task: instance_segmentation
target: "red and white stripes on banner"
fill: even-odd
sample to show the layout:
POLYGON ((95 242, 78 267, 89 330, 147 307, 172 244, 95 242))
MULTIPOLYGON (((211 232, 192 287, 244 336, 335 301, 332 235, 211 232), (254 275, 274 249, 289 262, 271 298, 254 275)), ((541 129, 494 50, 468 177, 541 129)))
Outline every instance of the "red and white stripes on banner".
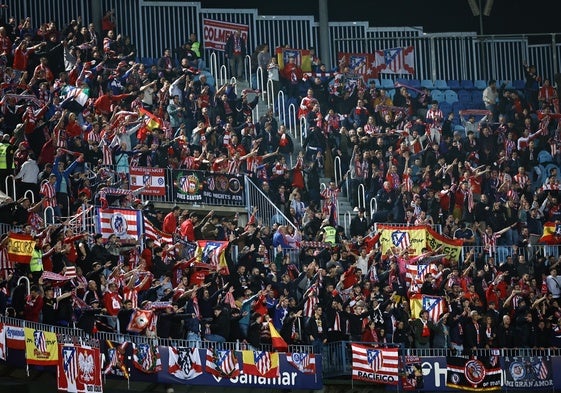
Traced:
POLYGON ((380 383, 395 385, 398 383, 399 357, 398 348, 375 348, 358 344, 352 344, 352 379, 380 383))
POLYGON ((155 227, 148 219, 144 218, 144 233, 146 237, 153 239, 155 244, 159 246, 163 244, 173 244, 173 235, 162 231, 155 227))
POLYGON ((109 208, 103 209, 97 208, 98 228, 98 232, 102 234, 103 238, 107 239, 110 235, 114 234, 123 239, 127 239, 138 240, 142 226, 142 221, 140 213, 138 210, 129 209, 109 208))
POLYGON ((434 276, 438 273, 438 267, 434 264, 406 264, 406 282, 409 287, 409 291, 415 293, 420 291, 420 288, 423 284, 425 280, 425 276, 429 273, 434 276))
POLYGON ((412 46, 402 48, 393 48, 375 51, 375 61, 377 73, 398 74, 406 74, 415 75, 414 60, 414 47, 412 46))

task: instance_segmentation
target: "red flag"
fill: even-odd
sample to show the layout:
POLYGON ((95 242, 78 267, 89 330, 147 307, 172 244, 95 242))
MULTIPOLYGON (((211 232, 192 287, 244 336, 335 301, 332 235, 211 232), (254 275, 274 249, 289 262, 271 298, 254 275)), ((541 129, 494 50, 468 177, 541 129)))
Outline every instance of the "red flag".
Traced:
POLYGON ((151 324, 153 316, 153 310, 136 310, 132 316, 127 329, 130 332, 140 333, 144 331, 151 324))

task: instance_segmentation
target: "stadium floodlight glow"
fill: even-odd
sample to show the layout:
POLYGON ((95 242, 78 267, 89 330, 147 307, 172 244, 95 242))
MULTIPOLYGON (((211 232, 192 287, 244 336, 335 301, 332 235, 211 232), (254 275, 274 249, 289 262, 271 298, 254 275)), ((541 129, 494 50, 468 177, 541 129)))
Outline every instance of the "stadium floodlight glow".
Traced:
POLYGON ((480 14, 480 10, 479 6, 476 1, 477 0, 467 0, 473 16, 479 16, 480 14))
POLYGON ((487 0, 483 11, 483 15, 488 17, 489 16, 490 16, 494 2, 494 0, 487 0))

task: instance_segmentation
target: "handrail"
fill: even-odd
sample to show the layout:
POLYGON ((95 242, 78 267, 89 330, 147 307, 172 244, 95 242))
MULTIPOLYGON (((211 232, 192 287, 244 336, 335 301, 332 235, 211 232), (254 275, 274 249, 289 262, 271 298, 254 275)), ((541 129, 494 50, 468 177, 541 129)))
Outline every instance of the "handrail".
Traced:
POLYGON ((210 53, 209 63, 209 67, 211 75, 216 82, 218 79, 218 63, 217 56, 215 52, 210 53))
POLYGON ((266 96, 267 106, 270 107, 274 108, 274 104, 275 104, 274 100, 275 94, 274 89, 274 85, 272 80, 267 80, 266 87, 266 96))
POLYGON ((349 211, 343 213, 343 226, 345 229, 345 233, 349 234, 350 223, 352 218, 351 217, 351 212, 349 211))
POLYGON ((54 225, 55 221, 55 216, 54 208, 50 206, 48 206, 44 209, 43 213, 43 217, 45 225, 54 225), (51 212, 50 216, 52 220, 48 220, 48 216, 47 212, 51 212))
POLYGON ((288 107, 288 128, 295 137, 296 137, 297 133, 297 123, 296 112, 296 108, 294 104, 290 104, 288 107))
POLYGON ((251 72, 252 66, 252 60, 250 55, 246 55, 244 59, 244 65, 245 77, 246 77, 250 88, 251 88, 251 84, 252 70, 251 72))
POLYGON ((342 179, 342 171, 341 160, 340 156, 336 156, 334 159, 334 179, 336 187, 339 187, 340 184, 342 179))
POLYGON ((23 279, 24 280, 27 282, 27 292, 29 295, 30 291, 30 282, 29 278, 25 276, 20 276, 17 281, 17 285, 19 285, 21 280, 23 279))
POLYGON ((365 191, 365 187, 364 184, 360 183, 358 187, 358 194, 357 196, 358 200, 357 204, 359 209, 362 208, 366 209, 365 191))
POLYGON ((228 82, 228 74, 226 65, 221 65, 219 73, 220 77, 220 86, 221 86, 228 82))
POLYGON ((5 179, 5 192, 7 196, 11 197, 14 201, 17 200, 16 184, 15 177, 14 175, 8 175, 5 179), (11 178, 12 180, 12 185, 13 195, 10 195, 9 190, 9 182, 7 181, 11 178))
POLYGON ((285 102, 285 98, 284 91, 280 90, 279 91, 277 95, 277 105, 278 115, 280 122, 286 126, 289 130, 290 132, 290 129, 287 125, 286 111, 285 102))
POLYGON ((233 76, 230 78, 230 82, 234 87, 234 91, 237 96, 238 93, 237 78, 233 76))
POLYGON ((253 181, 246 176, 245 179, 246 187, 246 205, 248 210, 248 214, 251 214, 254 206, 258 207, 257 214, 260 217, 263 224, 270 226, 275 222, 285 225, 290 225, 295 231, 298 229, 295 224, 286 217, 286 216, 253 181), (275 221, 280 220, 281 222, 275 221))
MULTIPOLYGON (((301 146, 303 146, 304 138, 304 131, 302 130, 307 130, 307 121, 305 117, 303 117, 299 119, 299 123, 300 127, 299 128, 295 128, 295 131, 297 131, 299 140, 301 146)), ((292 103, 291 106, 293 105, 292 103)))
MULTIPOLYGON (((263 71, 261 67, 258 67, 256 73, 256 87, 259 91, 263 92, 265 89, 264 82, 264 78, 263 71)), ((265 101, 265 98, 262 93, 261 98, 262 99, 260 100, 265 101)))
POLYGON ((28 198, 31 202, 33 204, 35 204, 35 194, 30 190, 26 190, 24 194, 24 197, 28 198), (31 196, 28 196, 29 195, 31 196))
POLYGON ((372 197, 370 200, 370 217, 372 220, 375 213, 376 213, 378 209, 377 205, 377 201, 375 197, 372 197))

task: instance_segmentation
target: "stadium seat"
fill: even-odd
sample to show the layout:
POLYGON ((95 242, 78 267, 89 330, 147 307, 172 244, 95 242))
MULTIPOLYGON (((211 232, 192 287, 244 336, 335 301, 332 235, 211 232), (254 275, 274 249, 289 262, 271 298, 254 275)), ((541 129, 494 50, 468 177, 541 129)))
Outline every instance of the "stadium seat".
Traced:
POLYGON ((504 83, 505 85, 505 89, 510 90, 511 90, 515 89, 513 84, 512 81, 508 80, 499 80, 501 81, 497 81, 497 88, 500 88, 504 83))
POLYGON ((460 85, 462 89, 465 89, 470 90, 474 89, 474 86, 473 81, 464 79, 463 78, 460 82, 460 85))
POLYGON ((471 92, 467 90, 462 89, 458 91, 457 90, 458 97, 459 102, 470 103, 472 102, 472 96, 471 92))
POLYGON ((446 81, 442 79, 438 79, 434 81, 434 85, 436 89, 442 90, 444 90, 442 91, 450 89, 446 81))
POLYGON ((421 87, 426 88, 431 90, 435 88, 434 84, 433 84, 432 80, 428 79, 424 79, 420 81, 421 87))
POLYGON ((483 90, 487 87, 487 83, 485 80, 479 79, 474 81, 474 85, 475 89, 482 90, 483 90))
POLYGON ((479 90, 475 90, 471 92, 472 98, 471 100, 474 105, 478 106, 478 105, 483 103, 482 92, 479 90))
POLYGON ((461 88, 459 80, 452 79, 454 80, 448 80, 447 83, 450 89, 454 90, 458 90, 461 88))
POLYGON ((388 96, 390 96, 393 101, 396 91, 396 89, 394 88, 390 88, 392 89, 388 89, 387 92, 388 96))
POLYGON ((441 103, 440 101, 439 107, 445 117, 447 117, 448 114, 453 111, 453 109, 452 104, 446 101, 442 101, 441 103))
POLYGON ((513 80, 512 82, 513 88, 519 90, 523 90, 525 85, 525 81, 523 80, 513 80))
POLYGON ((380 80, 380 84, 381 88, 386 89, 391 89, 395 88, 395 85, 393 80, 391 79, 386 79, 384 78, 380 80))
POLYGON ((413 87, 414 88, 419 89, 421 88, 421 84, 420 80, 416 79, 410 79, 409 82, 409 86, 413 87))
POLYGON ((445 100, 444 94, 441 90, 435 89, 433 89, 431 93, 432 99, 438 101, 439 103, 445 100))
POLYGON ((368 80, 368 85, 370 85, 370 82, 374 82, 376 88, 379 89, 381 87, 379 79, 375 78, 368 80))
POLYGON ((445 99, 449 104, 453 104, 455 102, 459 101, 458 96, 458 94, 453 90, 446 90, 444 93, 445 99))

